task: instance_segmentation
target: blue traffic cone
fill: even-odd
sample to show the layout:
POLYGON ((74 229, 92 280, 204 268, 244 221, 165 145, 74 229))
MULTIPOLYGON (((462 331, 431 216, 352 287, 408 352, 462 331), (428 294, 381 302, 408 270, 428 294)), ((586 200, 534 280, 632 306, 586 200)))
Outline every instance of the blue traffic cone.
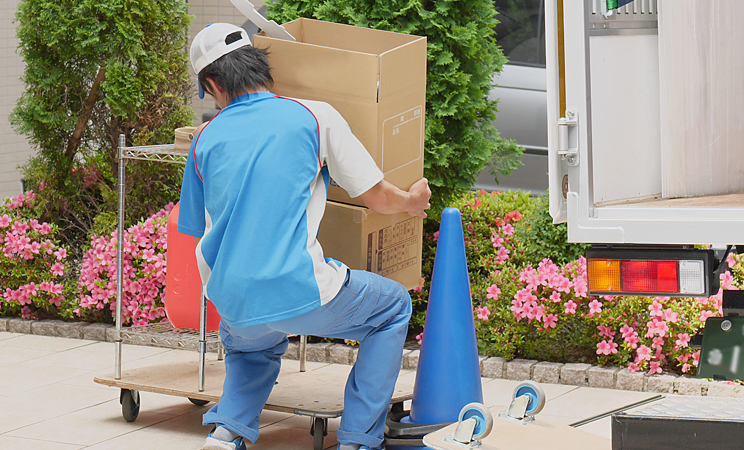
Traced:
POLYGON ((478 354, 461 215, 458 209, 450 207, 445 209, 442 214, 424 330, 411 407, 409 421, 416 424, 450 422, 456 422, 462 408, 472 402, 483 403, 479 358, 478 354))

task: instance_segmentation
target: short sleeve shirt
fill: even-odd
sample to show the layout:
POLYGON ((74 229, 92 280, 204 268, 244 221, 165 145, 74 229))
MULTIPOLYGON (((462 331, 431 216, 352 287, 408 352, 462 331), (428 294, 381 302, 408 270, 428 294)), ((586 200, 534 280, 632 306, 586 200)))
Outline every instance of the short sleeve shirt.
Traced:
POLYGON ((338 112, 327 103, 283 98, 267 92, 238 96, 206 126, 192 143, 183 177, 178 225, 179 232, 201 238, 196 250, 199 269, 206 296, 215 304, 222 318, 231 326, 243 327, 290 318, 312 310, 334 298, 344 282, 347 268, 343 263, 325 258, 316 236, 324 213, 330 176, 353 197, 361 195, 383 179, 383 174, 338 112))

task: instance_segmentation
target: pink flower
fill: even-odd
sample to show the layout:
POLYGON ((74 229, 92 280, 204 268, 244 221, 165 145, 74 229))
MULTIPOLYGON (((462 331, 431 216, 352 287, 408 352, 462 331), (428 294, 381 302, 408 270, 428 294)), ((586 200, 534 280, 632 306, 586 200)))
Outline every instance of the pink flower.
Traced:
POLYGON ((677 323, 679 319, 679 314, 675 312, 674 312, 670 309, 666 309, 664 313, 664 317, 667 322, 677 323))
POLYGON ((66 258, 67 254, 67 250, 64 248, 60 248, 60 249, 54 252, 54 254, 56 257, 58 262, 59 262, 66 258))
POLYGON ((0 228, 6 228, 10 224, 11 220, 7 213, 1 217, 0 218, 0 228))
POLYGON ((635 333, 634 329, 626 324, 624 324, 620 329, 621 335, 623 338, 627 338, 635 333))
POLYGON ((645 337, 651 337, 657 334, 662 337, 664 337, 669 328, 665 321, 659 320, 648 321, 647 326, 648 330, 645 337))
POLYGON ((641 345, 636 351, 639 361, 646 360, 650 360, 651 349, 645 345, 641 345))
POLYGON ((737 288, 731 284, 734 280, 734 279, 733 275, 728 271, 725 272, 721 274, 720 273, 721 286, 723 289, 730 290, 736 290, 737 288))
POLYGON ((53 275, 60 276, 64 274, 64 272, 65 266, 57 262, 51 267, 51 271, 53 275))
POLYGON ((602 354, 607 355, 614 354, 618 353, 617 346, 618 348, 618 344, 614 342, 610 342, 603 340, 597 344, 598 350, 595 352, 599 355, 602 354))
POLYGON ((599 331, 600 338, 601 337, 605 337, 611 339, 613 338, 616 333, 610 326, 596 326, 599 331))
POLYGON ((415 338, 420 346, 421 345, 423 340, 423 330, 421 333, 416 336, 415 337, 415 338))
POLYGON ((711 311, 707 310, 703 310, 700 315, 700 320, 701 322, 705 322, 707 319, 708 318, 712 316, 713 314, 711 311))
POLYGON ((661 374, 662 373, 662 369, 660 367, 660 362, 656 361, 651 361, 650 363, 650 367, 649 374, 653 374, 657 373, 661 374))
POLYGON ((576 309, 578 305, 572 300, 568 301, 564 303, 565 310, 565 314, 574 314, 576 313, 576 309))
POLYGON ((602 309, 602 303, 598 301, 596 299, 591 301, 588 306, 589 306, 589 311, 590 315, 597 313, 601 313, 602 309))
POLYGON ((485 305, 481 308, 474 310, 479 313, 477 315, 478 319, 485 320, 483 321, 488 320, 488 318, 491 313, 485 305))
POLYGON ((676 345, 680 347, 688 347, 691 338, 690 337, 687 333, 679 333, 677 334, 678 338, 676 341, 676 345))
POLYGON ((662 316, 664 315, 663 310, 662 312, 663 307, 658 301, 654 300, 652 305, 649 305, 648 309, 652 312, 650 312, 650 315, 655 317, 658 316, 662 316))
POLYGON ((635 373, 637 372, 639 368, 639 364, 635 363, 629 363, 628 366, 628 368, 631 373, 635 373))
POLYGON ((501 232, 506 235, 508 236, 512 236, 514 232, 514 227, 510 224, 508 224, 501 228, 501 232))
POLYGON ((414 293, 419 294, 421 294, 423 289, 421 286, 418 286, 413 289, 414 293))
POLYGON ((555 328, 558 317, 557 315, 553 314, 549 314, 544 317, 543 321, 545 328, 546 329, 551 328, 555 328))
POLYGON ((492 299, 498 299, 498 296, 501 292, 500 288, 499 288, 495 285, 491 285, 491 286, 487 288, 487 298, 492 299))

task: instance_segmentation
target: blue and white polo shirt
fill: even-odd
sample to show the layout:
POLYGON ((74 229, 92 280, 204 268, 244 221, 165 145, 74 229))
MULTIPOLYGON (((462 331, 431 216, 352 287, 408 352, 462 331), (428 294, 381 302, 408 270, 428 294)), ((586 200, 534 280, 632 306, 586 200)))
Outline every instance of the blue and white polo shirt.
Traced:
POLYGON ((329 176, 355 198, 383 180, 383 174, 338 112, 327 103, 283 98, 267 92, 237 96, 194 139, 185 169, 181 192, 178 231, 202 238, 196 249, 198 266, 207 297, 214 303, 222 318, 232 327, 244 327, 290 318, 314 309, 334 298, 345 281, 347 266, 325 257, 316 236, 326 205, 329 176))

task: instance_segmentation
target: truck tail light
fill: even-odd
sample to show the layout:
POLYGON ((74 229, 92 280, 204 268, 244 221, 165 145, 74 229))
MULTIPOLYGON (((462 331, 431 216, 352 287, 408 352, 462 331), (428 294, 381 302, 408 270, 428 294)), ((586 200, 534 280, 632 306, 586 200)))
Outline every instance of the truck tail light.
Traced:
POLYGON ((592 249, 587 252, 587 276, 589 293, 596 295, 649 295, 672 296, 709 296, 713 290, 710 281, 716 281, 712 275, 712 252, 705 250, 614 250, 606 249, 598 250, 592 249))

